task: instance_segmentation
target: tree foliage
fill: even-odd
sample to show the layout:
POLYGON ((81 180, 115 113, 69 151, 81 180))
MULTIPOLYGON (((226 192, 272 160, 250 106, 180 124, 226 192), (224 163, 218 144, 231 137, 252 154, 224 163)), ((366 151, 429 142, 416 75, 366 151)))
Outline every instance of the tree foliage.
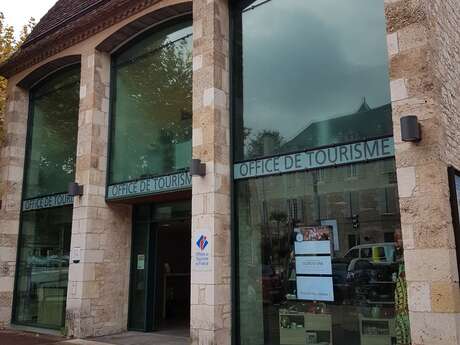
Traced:
MULTIPOLYGON (((25 40, 35 25, 35 18, 30 18, 29 20, 22 28, 19 34, 19 38, 16 40, 14 27, 6 24, 4 13, 0 12, 0 63, 1 63, 8 59, 20 46, 25 40)), ((5 127, 4 129, 5 119, 6 93, 7 85, 7 80, 0 75, 0 147, 2 146, 5 135, 5 127)))

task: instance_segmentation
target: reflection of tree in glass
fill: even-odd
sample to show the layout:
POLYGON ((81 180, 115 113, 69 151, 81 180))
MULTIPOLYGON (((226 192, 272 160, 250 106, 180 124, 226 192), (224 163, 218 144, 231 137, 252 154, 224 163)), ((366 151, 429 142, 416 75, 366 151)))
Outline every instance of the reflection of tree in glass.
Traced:
POLYGON ((77 137, 77 129, 79 102, 79 92, 78 81, 56 89, 51 89, 49 93, 40 96, 33 101, 34 106, 33 113, 33 130, 31 146, 31 161, 28 174, 29 180, 27 195, 34 196, 66 191, 67 183, 72 179, 75 168, 75 152, 77 137))
POLYGON ((247 156, 248 158, 278 153, 283 145, 284 139, 278 131, 267 130, 263 130, 253 137, 249 139, 247 156))
POLYGON ((129 119, 123 124, 124 128, 117 128, 125 147, 125 157, 130 157, 134 160, 129 173, 129 179, 162 172, 175 170, 175 145, 186 142, 191 140, 192 118, 192 60, 191 35, 172 43, 163 42, 161 49, 140 57, 136 59, 126 66, 121 66, 118 71, 117 113, 129 112, 129 119), (157 157, 162 157, 160 163, 157 157))

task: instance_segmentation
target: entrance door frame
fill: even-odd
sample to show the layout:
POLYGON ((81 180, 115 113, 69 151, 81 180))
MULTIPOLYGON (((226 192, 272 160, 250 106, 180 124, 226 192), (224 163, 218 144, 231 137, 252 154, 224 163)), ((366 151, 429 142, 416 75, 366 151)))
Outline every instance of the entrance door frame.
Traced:
POLYGON ((149 209, 149 215, 148 220, 141 221, 137 220, 137 205, 134 206, 132 217, 131 252, 129 280, 128 324, 128 331, 154 332, 159 330, 162 312, 161 304, 159 298, 159 286, 162 282, 158 279, 159 261, 158 253, 159 231, 160 226, 164 223, 179 220, 189 220, 191 225, 191 208, 189 216, 183 217, 173 217, 162 220, 154 220, 153 214, 155 209, 160 205, 187 202, 191 203, 191 199, 187 198, 170 202, 148 202, 141 205, 148 205, 149 209), (133 304, 132 300, 134 275, 137 268, 137 264, 135 257, 134 239, 136 226, 139 224, 147 224, 147 245, 144 259, 146 274, 146 290, 144 298, 145 311, 144 316, 144 327, 140 328, 132 327, 132 312, 133 304))

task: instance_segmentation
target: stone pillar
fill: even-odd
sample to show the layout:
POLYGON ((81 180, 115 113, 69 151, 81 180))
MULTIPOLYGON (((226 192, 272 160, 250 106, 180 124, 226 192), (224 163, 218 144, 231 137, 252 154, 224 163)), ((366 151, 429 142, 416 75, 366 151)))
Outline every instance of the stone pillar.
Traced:
POLYGON ((71 262, 69 272, 66 321, 68 335, 81 338, 115 333, 126 330, 127 326, 131 224, 131 207, 124 205, 107 205, 105 199, 108 128, 110 57, 106 54, 95 51, 90 51, 82 55, 77 154, 76 181, 84 186, 84 196, 75 198, 73 216, 71 246, 71 262), (81 258, 80 263, 72 263, 74 248, 80 248, 81 258))
POLYGON ((193 120, 193 157, 199 159, 206 164, 206 177, 194 176, 192 180, 192 257, 191 280, 191 344, 209 345, 214 344, 224 345, 231 343, 231 268, 230 201, 229 93, 229 12, 227 0, 198 0, 193 2, 193 120), (209 243, 205 251, 209 256, 208 266, 200 267, 196 265, 196 254, 199 250, 195 242, 201 235, 205 235, 209 243))
POLYGON ((6 135, 4 145, 1 151, 0 168, 0 198, 1 202, 0 215, 0 328, 7 326, 11 322, 11 317, 16 261, 17 246, 19 230, 21 202, 22 186, 26 141, 28 110, 28 93, 25 91, 11 84, 8 88, 8 97, 6 107, 6 117, 5 121, 6 135))
MULTIPOLYGON (((435 69, 437 50, 432 37, 441 33, 435 33, 428 17, 426 2, 431 4, 431 0, 386 0, 387 36, 390 61, 390 73, 397 170, 404 249, 406 275, 408 286, 408 298, 412 341, 413 345, 432 345, 436 344, 451 345, 460 343, 458 329, 460 325, 460 291, 448 184, 447 169, 448 163, 445 158, 445 129, 442 123, 442 99, 438 82, 439 75, 435 69), (422 132, 422 142, 415 144, 401 141, 400 118, 407 115, 416 115, 420 121, 422 132)), ((437 19, 449 21, 445 14, 437 19)), ((458 138, 460 125, 456 133, 458 138)))

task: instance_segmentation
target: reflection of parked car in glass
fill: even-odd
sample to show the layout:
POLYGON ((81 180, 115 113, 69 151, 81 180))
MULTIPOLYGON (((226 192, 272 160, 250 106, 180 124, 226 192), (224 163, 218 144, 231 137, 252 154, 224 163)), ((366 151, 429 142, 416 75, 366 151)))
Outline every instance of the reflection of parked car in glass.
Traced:
POLYGON ((347 280, 348 268, 349 265, 348 262, 341 259, 332 259, 332 274, 334 290, 334 299, 337 304, 342 304, 346 300, 350 299, 350 284, 347 280))
POLYGON ((354 259, 365 259, 377 263, 393 263, 395 260, 395 243, 377 243, 375 244, 368 244, 360 245, 353 247, 345 254, 344 259, 350 261, 354 259))
POLYGON ((396 264, 383 262, 385 263, 373 262, 366 258, 354 258, 350 263, 348 267, 347 280, 351 287, 352 294, 354 299, 376 302, 392 302, 394 297, 394 283, 392 278, 396 268, 396 264))

